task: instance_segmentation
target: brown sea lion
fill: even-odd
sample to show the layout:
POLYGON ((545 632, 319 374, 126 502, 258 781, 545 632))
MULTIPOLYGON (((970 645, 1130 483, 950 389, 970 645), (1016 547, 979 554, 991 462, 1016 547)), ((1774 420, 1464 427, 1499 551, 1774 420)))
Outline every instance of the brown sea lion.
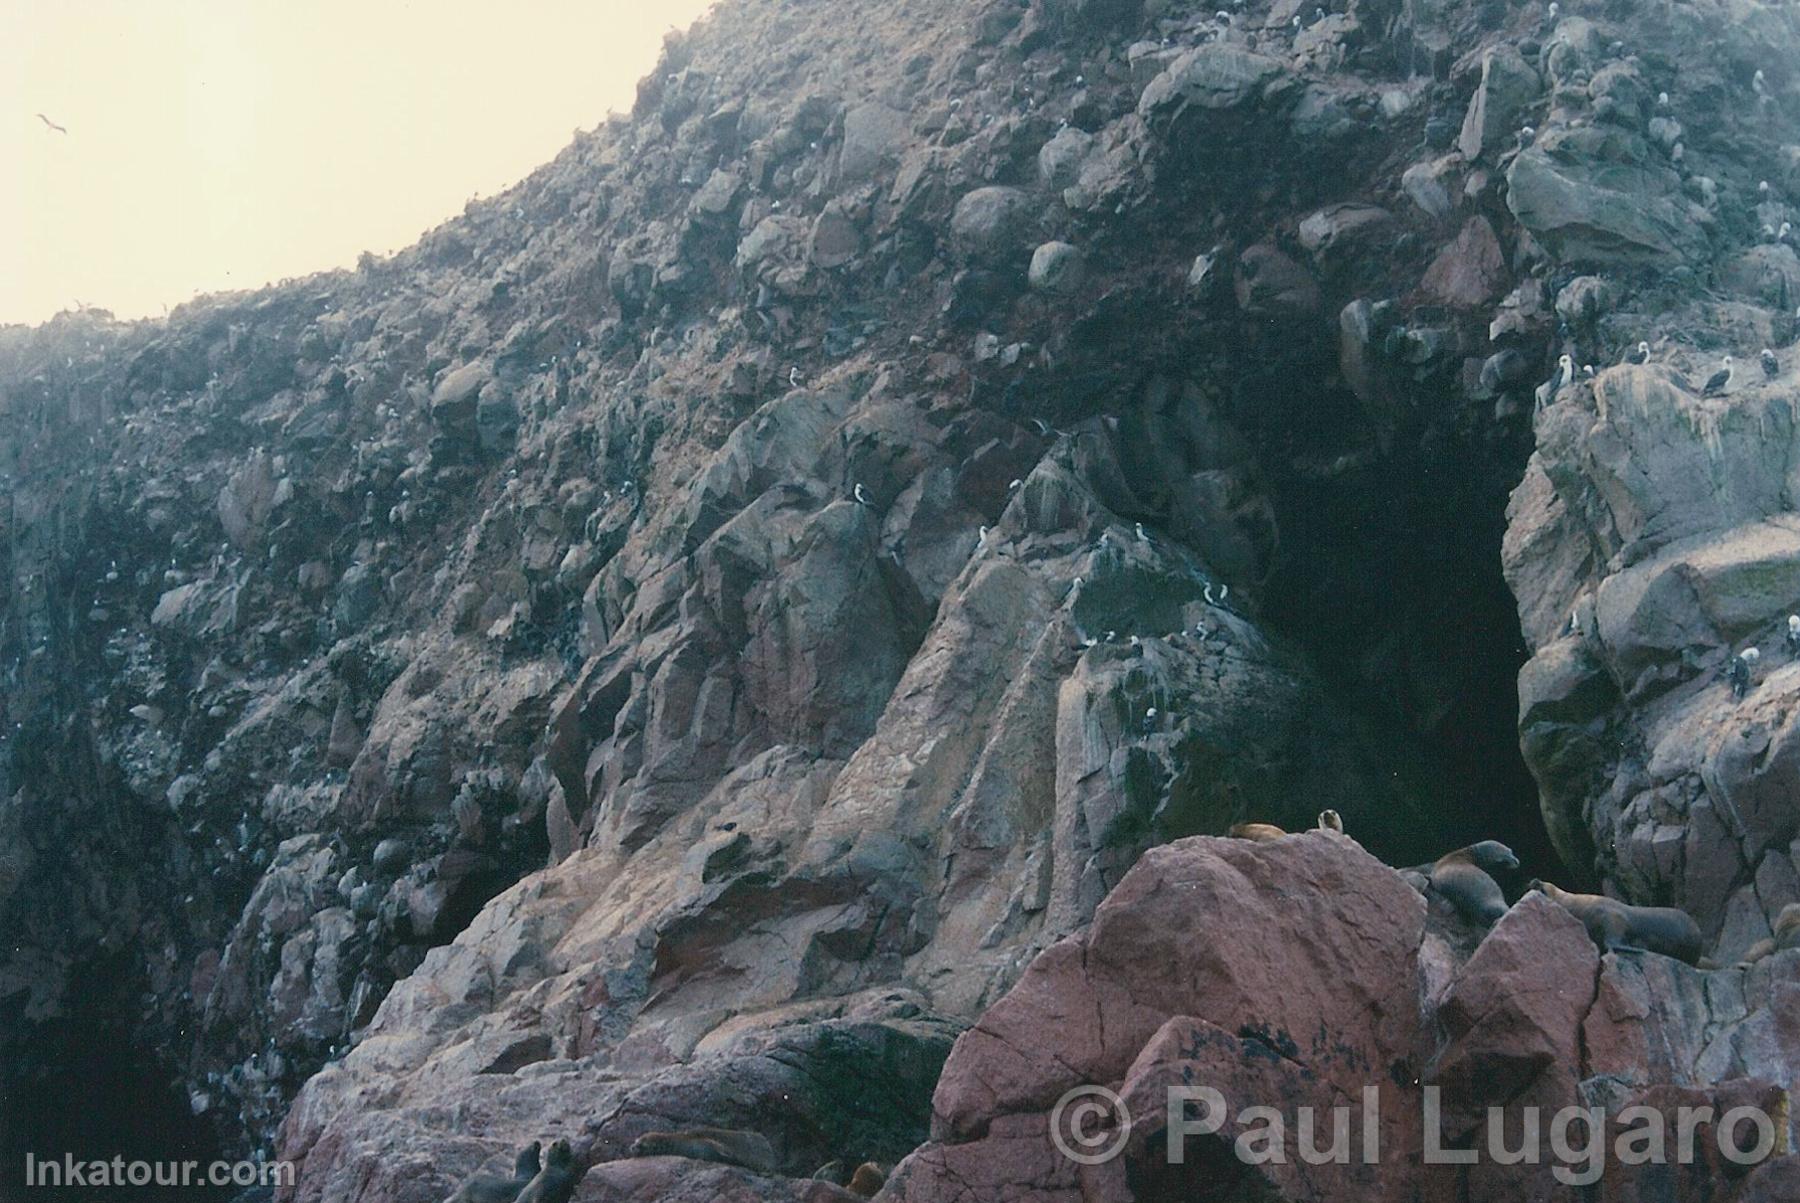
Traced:
POLYGON ((1685 912, 1675 908, 1636 906, 1603 896, 1567 892, 1548 882, 1534 879, 1529 888, 1539 890, 1560 904, 1583 923, 1595 943, 1604 951, 1628 950, 1654 952, 1695 966, 1700 962, 1703 942, 1698 923, 1685 912))
POLYGON ((873 1198, 881 1189, 887 1180, 887 1170, 876 1163, 866 1162, 859 1166, 851 1177, 847 1187, 851 1193, 864 1198, 873 1198))
POLYGON ((1255 822, 1233 824, 1227 833, 1230 838, 1244 839, 1256 842, 1269 842, 1285 837, 1288 833, 1280 827, 1271 824, 1255 822))
POLYGON ((448 1199, 446 1203, 514 1203, 523 1189, 541 1170, 539 1141, 520 1148, 516 1158, 512 1176, 508 1177, 492 1174, 478 1173, 470 1178, 448 1199))
POLYGON ((1344 826, 1340 813, 1333 809, 1327 809, 1318 814, 1317 829, 1334 831, 1340 834, 1344 833, 1344 826))
POLYGON ((759 1133, 737 1129, 696 1128, 676 1131, 654 1131, 643 1134, 631 1145, 631 1157, 674 1156, 692 1160, 739 1166, 766 1175, 775 1173, 778 1167, 777 1158, 769 1141, 759 1133))
POLYGON ((1433 890, 1447 898, 1461 915, 1486 927, 1498 920, 1507 910, 1504 893, 1489 873, 1494 870, 1519 868, 1518 858, 1507 846, 1497 841, 1487 840, 1447 853, 1430 866, 1417 866, 1413 871, 1425 874, 1433 890))
POLYGON ((516 1203, 568 1203, 585 1171, 577 1164, 570 1145, 566 1139, 558 1139, 552 1143, 544 1154, 542 1168, 517 1195, 516 1203))
POLYGON ((1800 903, 1792 903, 1783 907, 1778 914, 1773 927, 1773 936, 1757 942, 1748 948, 1739 962, 1740 967, 1753 964, 1780 951, 1800 947, 1800 903))

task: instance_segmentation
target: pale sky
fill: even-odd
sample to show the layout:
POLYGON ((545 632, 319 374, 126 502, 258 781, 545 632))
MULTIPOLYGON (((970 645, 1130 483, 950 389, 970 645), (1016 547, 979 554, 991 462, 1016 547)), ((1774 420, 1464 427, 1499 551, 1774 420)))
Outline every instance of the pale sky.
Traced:
POLYGON ((704 0, 0 0, 0 323, 41 321, 80 301, 126 318, 157 314, 201 292, 239 289, 353 263, 362 250, 392 253, 462 209, 472 195, 502 192, 614 111, 630 111, 638 79, 653 67, 666 32, 689 24, 711 5, 704 0), (69 130, 58 134, 39 121, 40 112, 69 130))

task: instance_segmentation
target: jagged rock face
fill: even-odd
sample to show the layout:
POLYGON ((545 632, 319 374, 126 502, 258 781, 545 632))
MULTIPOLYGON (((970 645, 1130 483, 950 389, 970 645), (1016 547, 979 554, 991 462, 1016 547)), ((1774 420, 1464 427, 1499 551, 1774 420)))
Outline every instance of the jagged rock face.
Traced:
MULTIPOLYGON (((1668 223, 1689 245, 1664 240, 1655 253, 1710 264, 1722 290, 1645 301, 1632 278, 1573 280, 1556 300, 1578 362, 1606 347, 1652 343, 1648 365, 1600 366, 1594 379, 1563 390, 1537 421, 1537 449, 1510 506, 1505 558, 1533 657, 1521 676, 1521 737, 1551 831, 1568 864, 1592 865, 1596 881, 1636 902, 1680 905, 1698 918, 1724 961, 1767 935, 1774 915, 1800 891, 1792 845, 1799 834, 1787 798, 1785 619, 1800 599, 1792 573, 1793 424, 1787 351, 1779 351, 1773 377, 1755 362, 1759 347, 1785 348, 1795 333, 1786 265, 1793 251, 1773 238, 1788 215, 1786 164, 1775 46, 1796 35, 1788 13, 1749 6, 1731 11, 1717 56, 1667 56, 1672 72, 1646 74, 1651 55, 1591 74, 1595 124, 1582 130, 1603 163, 1614 149, 1657 165, 1668 153, 1626 146, 1640 127, 1686 148, 1678 182, 1641 185, 1653 197, 1677 186, 1694 214, 1668 223), (1720 675, 1733 656, 1753 646, 1764 654, 1754 695, 1737 705, 1720 675), (1741 361, 1722 397, 1702 397, 1702 384, 1730 352, 1741 361)), ((1596 220, 1581 227, 1588 247, 1561 246, 1569 258, 1612 263, 1653 246, 1663 235, 1596 220)), ((1512 168, 1511 204, 1538 237, 1557 243, 1518 203, 1523 153, 1512 168)), ((1577 29, 1570 53, 1594 38, 1577 29)))
MULTIPOLYGON (((1148 848, 1252 818, 1305 828, 1327 806, 1391 864, 1492 835, 1636 901, 1687 905, 1728 958, 1796 894, 1775 680, 1745 704, 1757 734, 1708 727, 1719 703, 1694 677, 1787 605, 1790 414, 1776 384, 1696 401, 1701 334, 1757 347, 1800 283, 1800 259, 1753 230, 1781 224, 1800 159, 1775 143, 1793 20, 1756 3, 1655 9, 1640 27, 1449 4, 1276 8, 926 0, 892 7, 731 5, 670 46, 634 110, 396 258, 127 326, 90 312, 0 336, 0 469, 7 483, 0 741, 0 1059, 8 1087, 53 1079, 43 1033, 94 1043, 75 1000, 104 982, 114 1027, 231 1147, 275 1147, 301 1165, 298 1199, 440 1199, 490 1155, 560 1133, 594 1169, 585 1197, 830 1197, 793 1180, 830 1161, 897 1160, 923 1138, 948 1042, 1089 921, 1148 848), (755 1128, 775 1151, 780 1175, 622 1158, 643 1131, 697 1125, 755 1128), (1661 361, 1565 388, 1533 423, 1531 392, 1563 350, 1609 365, 1652 319, 1672 340, 1661 361), (1686 288, 1715 265, 1730 298, 1700 306, 1686 288), (1565 866, 1533 847, 1537 799, 1565 866), (869 1080, 889 1105, 867 1113, 844 1094, 869 1080)), ((1385 950, 1358 968, 1384 1015, 1426 965, 1449 973, 1408 892, 1362 866, 1385 950)), ((1168 1013, 1229 1034, 1244 990, 1282 987, 1245 960, 1308 938, 1264 897, 1265 941, 1227 950, 1207 989, 1168 1013)), ((1423 1066, 1423 1033, 1350 1030, 1348 1043, 1423 1066)), ((1708 1089, 1721 1075, 1653 1073, 1619 1043, 1622 1080, 1708 1089)), ((1524 971, 1496 947, 1479 991, 1505 993, 1524 971)), ((1479 1043, 1457 1072, 1484 1077, 1479 1043)))

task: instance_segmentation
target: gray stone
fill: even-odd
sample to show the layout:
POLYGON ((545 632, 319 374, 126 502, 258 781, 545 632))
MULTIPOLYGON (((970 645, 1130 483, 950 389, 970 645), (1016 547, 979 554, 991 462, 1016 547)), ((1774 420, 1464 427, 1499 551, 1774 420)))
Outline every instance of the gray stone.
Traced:
POLYGON ((1039 180, 1045 187, 1060 190, 1075 182, 1083 162, 1091 152, 1095 141, 1092 135, 1072 126, 1061 129, 1040 148, 1037 161, 1039 180))
POLYGON ((840 267, 854 259, 861 249, 861 235, 854 221, 839 205, 828 205, 815 220, 809 241, 808 252, 810 260, 815 266, 825 269, 840 267))
POLYGON ((723 218, 730 213, 743 186, 742 178, 737 172, 716 169, 693 197, 691 205, 696 214, 708 218, 723 218))
POLYGON ((1189 51, 1151 81, 1140 97, 1137 111, 1145 120, 1172 120, 1191 107, 1213 110, 1233 109, 1261 96, 1272 83, 1289 73, 1283 62, 1224 43, 1209 43, 1189 51))
POLYGON ((1403 173, 1401 182, 1402 190, 1427 215, 1434 218, 1444 218, 1454 209, 1454 203, 1450 191, 1442 181, 1451 169, 1442 159, 1432 162, 1414 164, 1403 173))
POLYGON ((1682 197, 1680 179, 1673 171, 1644 162, 1642 141, 1622 131, 1595 126, 1559 132, 1518 155, 1507 174, 1507 204, 1515 216, 1552 253, 1571 262, 1682 263, 1697 261, 1706 249, 1705 238, 1682 197))
POLYGON ((1472 161, 1511 145, 1516 135, 1522 112, 1542 91, 1542 82, 1538 74, 1509 43, 1487 52, 1482 61, 1482 76, 1471 100, 1459 138, 1459 146, 1465 157, 1472 161))
POLYGON ((1028 282, 1033 289, 1049 292, 1068 292, 1078 286, 1084 273, 1083 257, 1079 249, 1065 242, 1053 241, 1039 246, 1033 255, 1028 274, 1028 282))
POLYGON ((838 166, 840 181, 847 184, 860 182, 873 176, 889 162, 897 159, 910 133, 909 115, 882 104, 873 102, 852 107, 844 114, 843 139, 838 166))
POLYGON ((951 222, 952 232, 965 250, 978 255, 1004 253, 1020 246, 1024 241, 1031 213, 1031 197, 1023 190, 1007 186, 990 186, 977 189, 963 196, 956 205, 951 222))

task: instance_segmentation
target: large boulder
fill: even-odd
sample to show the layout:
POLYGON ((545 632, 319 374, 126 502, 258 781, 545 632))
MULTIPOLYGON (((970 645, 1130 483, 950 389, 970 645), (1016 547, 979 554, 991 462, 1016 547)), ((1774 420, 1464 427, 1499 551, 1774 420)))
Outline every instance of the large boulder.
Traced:
POLYGON ((1507 205, 1521 224, 1562 260, 1579 263, 1640 263, 1670 266, 1696 261, 1706 250, 1706 239, 1682 192, 1680 177, 1669 167, 1655 162, 1639 136, 1610 127, 1586 126, 1549 132, 1515 158, 1507 174, 1507 205))
POLYGON ((1221 110, 1236 108, 1261 97, 1272 84, 1289 74, 1281 60, 1251 52, 1232 44, 1217 41, 1200 46, 1179 57, 1145 87, 1136 109, 1145 120, 1174 121, 1191 108, 1221 110))
POLYGON ((955 206, 951 221, 952 232, 963 249, 973 255, 997 255, 1020 249, 1028 237, 1033 204, 1030 194, 1021 189, 1008 186, 989 186, 976 189, 964 195, 955 206))

